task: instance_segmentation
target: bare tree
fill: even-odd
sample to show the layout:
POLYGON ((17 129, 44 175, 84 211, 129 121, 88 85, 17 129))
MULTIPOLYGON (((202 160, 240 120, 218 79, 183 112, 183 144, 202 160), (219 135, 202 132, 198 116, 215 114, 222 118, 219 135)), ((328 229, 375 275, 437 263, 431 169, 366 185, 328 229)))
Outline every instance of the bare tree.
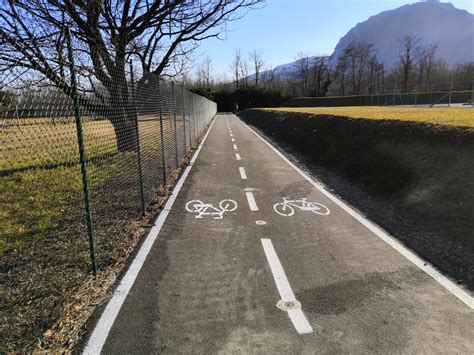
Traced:
POLYGON ((275 67, 274 69, 273 66, 274 65, 270 65, 266 71, 262 74, 262 79, 264 86, 265 87, 269 89, 275 89, 275 85, 277 80, 275 67))
POLYGON ((414 35, 406 35, 402 41, 402 47, 399 56, 400 72, 401 70, 402 92, 408 92, 409 88, 410 77, 415 66, 415 59, 418 48, 421 38, 414 35))
POLYGON ((301 96, 305 96, 307 93, 308 80, 309 78, 310 60, 308 54, 301 52, 299 52, 296 57, 296 60, 295 65, 298 72, 301 88, 301 96))
POLYGON ((373 43, 361 42, 358 45, 357 51, 359 63, 358 64, 357 90, 357 95, 361 94, 361 90, 365 75, 367 78, 370 74, 366 71, 370 71, 369 66, 371 59, 374 68, 378 62, 375 48, 373 43))
POLYGON ((381 65, 378 60, 376 50, 375 50, 369 55, 368 64, 368 72, 367 87, 367 91, 369 94, 373 94, 377 91, 379 90, 378 79, 379 81, 379 72, 381 69, 381 65))
POLYGON ((260 79, 261 79, 260 75, 262 71, 265 64, 264 60, 263 59, 263 52, 261 51, 253 50, 253 51, 249 53, 249 59, 253 67, 255 79, 255 86, 258 87, 260 83, 260 79))
POLYGON ((246 60, 244 59, 242 59, 240 65, 241 84, 241 86, 246 87, 248 86, 249 72, 248 68, 248 64, 246 60))
POLYGON ((337 81, 339 85, 337 92, 337 95, 342 96, 346 95, 346 72, 348 68, 347 61, 346 51, 344 51, 338 58, 336 67, 335 78, 337 81))
POLYGON ((210 87, 211 83, 211 65, 212 61, 207 55, 201 64, 197 74, 198 80, 198 84, 202 86, 205 86, 210 87))
POLYGON ((353 95, 357 95, 357 82, 356 78, 357 72, 357 54, 358 56, 357 43, 355 42, 351 42, 345 49, 343 55, 343 59, 349 61, 349 65, 351 76, 352 89, 352 93, 353 95))
MULTIPOLYGON (((127 111, 129 96, 126 74, 127 60, 133 58, 139 59, 145 84, 149 74, 161 74, 176 58, 187 55, 204 39, 217 36, 224 31, 227 22, 242 17, 246 11, 259 5, 263 0, 218 1, 206 0, 191 1, 109 0, 105 1, 97 0, 26 0, 20 1, 0 0, 0 73, 17 69, 35 72, 55 85, 68 95, 72 97, 71 83, 67 75, 68 61, 65 49, 66 28, 70 29, 73 36, 72 44, 79 70, 79 84, 93 78, 109 93, 109 102, 101 102, 105 107, 90 106, 98 112, 108 112, 107 117, 114 126, 119 151, 135 150, 136 138, 130 136, 134 119, 127 111)), ((88 103, 87 95, 81 95, 80 100, 84 104, 88 103)))
POLYGON ((436 63, 436 51, 438 50, 438 46, 433 44, 425 48, 423 55, 424 56, 423 60, 424 70, 420 69, 420 75, 423 71, 424 72, 425 78, 425 89, 427 89, 431 84, 431 76, 436 63))
POLYGON ((330 74, 330 70, 327 64, 329 59, 329 56, 316 56, 310 66, 310 70, 312 73, 312 81, 313 87, 310 93, 314 96, 323 96, 325 95, 330 84, 330 74))
POLYGON ((372 43, 362 42, 351 42, 344 50, 338 58, 338 63, 336 72, 340 82, 339 93, 344 94, 346 87, 346 82, 349 81, 352 88, 351 93, 353 95, 360 95, 366 83, 368 88, 368 80, 371 75, 370 71, 375 69, 377 62, 376 52, 372 43))
POLYGON ((242 50, 238 49, 234 51, 234 57, 230 67, 234 77, 234 81, 237 90, 239 87, 239 81, 241 77, 242 61, 242 56, 241 51, 242 50))
POLYGON ((385 67, 383 63, 379 63, 377 74, 377 91, 380 93, 385 93, 385 74, 386 72, 385 67))

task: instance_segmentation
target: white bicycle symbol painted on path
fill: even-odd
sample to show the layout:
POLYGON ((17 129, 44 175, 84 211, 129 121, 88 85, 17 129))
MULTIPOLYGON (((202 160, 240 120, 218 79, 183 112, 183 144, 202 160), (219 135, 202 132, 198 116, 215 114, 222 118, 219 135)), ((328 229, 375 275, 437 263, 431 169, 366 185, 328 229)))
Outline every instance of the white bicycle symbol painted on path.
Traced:
POLYGON ((214 216, 214 219, 222 219, 225 212, 231 212, 237 210, 237 203, 233 200, 229 199, 225 199, 220 202, 218 207, 214 207, 211 203, 205 203, 199 200, 192 200, 188 202, 185 207, 188 212, 197 214, 194 218, 203 218, 203 216, 214 216))
POLYGON ((321 215, 326 216, 330 214, 330 210, 322 204, 314 202, 308 202, 306 197, 304 198, 293 200, 287 197, 283 197, 283 202, 277 203, 273 206, 274 211, 278 214, 282 216, 289 217, 294 215, 296 209, 303 211, 309 211, 321 215))

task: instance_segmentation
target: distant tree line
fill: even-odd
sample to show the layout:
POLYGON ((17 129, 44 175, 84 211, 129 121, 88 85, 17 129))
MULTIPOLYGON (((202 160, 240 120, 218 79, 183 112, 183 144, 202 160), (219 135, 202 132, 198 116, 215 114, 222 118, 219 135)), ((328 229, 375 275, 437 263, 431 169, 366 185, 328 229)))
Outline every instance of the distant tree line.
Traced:
POLYGON ((241 100, 239 104, 241 108, 259 105, 267 106, 279 102, 284 103, 291 97, 315 97, 382 94, 396 92, 404 93, 415 92, 449 91, 451 81, 453 90, 472 90, 472 80, 474 80, 474 61, 451 67, 437 57, 437 44, 423 44, 422 38, 414 35, 407 35, 401 39, 397 62, 389 68, 379 58, 374 44, 362 41, 352 41, 334 61, 328 55, 314 56, 301 52, 295 57, 294 68, 283 75, 277 75, 273 66, 266 63, 262 51, 256 50, 251 51, 245 56, 241 50, 236 50, 230 65, 230 77, 226 75, 218 79, 212 73, 211 58, 205 58, 192 82, 195 90, 218 99, 230 100, 227 94, 235 94, 236 101, 241 100))
POLYGON ((271 107, 280 106, 289 100, 287 93, 282 88, 281 81, 274 74, 274 70, 272 66, 265 63, 262 50, 254 50, 249 53, 246 59, 240 49, 235 51, 233 60, 230 66, 230 70, 232 79, 224 77, 217 79, 212 74, 212 60, 208 57, 204 58, 193 79, 189 79, 192 91, 217 102, 219 111, 233 111, 236 103, 240 110, 253 107, 271 107))
POLYGON ((438 46, 434 44, 423 45, 421 38, 414 35, 407 35, 401 41, 398 59, 395 65, 389 70, 385 64, 381 62, 374 44, 362 41, 356 41, 349 43, 337 59, 335 65, 329 65, 327 56, 311 57, 299 54, 295 65, 296 70, 293 77, 288 80, 286 91, 292 96, 309 96, 313 97, 359 95, 368 95, 386 93, 394 91, 404 93, 416 91, 424 91, 449 90, 448 84, 442 87, 437 84, 453 82, 453 90, 471 90, 474 77, 474 62, 470 62, 450 68, 445 62, 436 57, 438 46))

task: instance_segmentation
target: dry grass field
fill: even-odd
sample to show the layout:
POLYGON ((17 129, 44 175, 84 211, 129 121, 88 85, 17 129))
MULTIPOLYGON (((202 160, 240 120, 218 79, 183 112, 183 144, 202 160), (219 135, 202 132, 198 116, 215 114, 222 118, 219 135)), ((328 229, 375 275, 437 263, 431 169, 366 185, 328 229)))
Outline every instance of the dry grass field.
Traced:
POLYGON ((263 109, 269 111, 290 112, 307 113, 312 115, 333 116, 339 116, 357 119, 386 120, 391 120, 410 121, 459 126, 474 127, 474 110, 471 108, 432 108, 410 107, 382 107, 368 106, 364 107, 354 106, 352 107, 297 107, 275 108, 263 109))
MULTIPOLYGON (((35 118, 31 119, 12 120, 0 119, 0 207, 0 256, 9 250, 21 248, 31 241, 44 236, 46 232, 58 226, 62 216, 73 208, 83 208, 83 196, 76 128, 73 120, 59 120, 54 123, 48 119, 35 118)), ((135 159, 135 152, 118 153, 113 126, 106 120, 86 120, 84 122, 84 135, 91 188, 98 191, 110 178, 119 174, 133 174, 133 166, 135 159)), ((143 157, 155 157, 160 150, 160 133, 159 122, 146 117, 145 121, 139 124, 143 157)), ((165 139, 174 139, 173 127, 168 121, 165 125, 165 139)))
POLYGON ((163 133, 157 115, 145 114, 139 116, 139 127, 143 188, 146 212, 142 219, 137 151, 118 152, 114 128, 109 121, 84 118, 83 123, 97 259, 100 272, 96 278, 92 278, 91 271, 76 127, 72 119, 42 118, 0 119, 0 267, 3 284, 1 305, 4 312, 0 326, 0 353, 44 353, 69 353, 81 335, 81 327, 90 315, 94 307, 105 299, 107 289, 113 282, 143 234, 150 227, 150 219, 159 211, 179 173, 175 162, 179 159, 179 168, 185 167, 189 153, 190 124, 187 120, 185 136, 182 116, 178 115, 175 128, 172 115, 164 114, 163 133), (163 185, 163 163, 166 163, 167 182, 163 185))

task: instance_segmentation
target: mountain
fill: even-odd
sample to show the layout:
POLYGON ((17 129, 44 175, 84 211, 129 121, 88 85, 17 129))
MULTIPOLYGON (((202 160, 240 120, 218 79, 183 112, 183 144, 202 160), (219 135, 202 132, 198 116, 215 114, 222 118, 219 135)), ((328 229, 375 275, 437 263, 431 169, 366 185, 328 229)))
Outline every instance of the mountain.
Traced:
POLYGON ((449 65, 461 64, 470 61, 474 61, 474 15, 465 10, 456 9, 451 3, 443 3, 431 0, 402 6, 396 9, 382 12, 355 26, 340 40, 331 56, 331 60, 335 62, 340 54, 351 41, 362 41, 373 43, 378 52, 379 61, 385 64, 387 68, 391 68, 397 63, 402 38, 406 35, 416 35, 422 39, 421 43, 426 45, 433 44, 438 44, 437 57, 443 60, 449 65))
MULTIPOLYGON (((393 68, 398 59, 402 38, 406 35, 416 35, 422 39, 421 44, 438 44, 438 49, 436 55, 438 59, 443 59, 449 66, 474 61, 474 15, 465 10, 456 9, 451 3, 443 3, 436 0, 430 0, 402 6, 396 9, 385 11, 371 17, 363 22, 359 23, 340 39, 330 57, 330 63, 335 64, 339 55, 351 41, 362 41, 374 43, 379 60, 389 69, 393 68)), ((275 67, 275 74, 283 78, 287 78, 296 71, 296 61, 275 67)))

